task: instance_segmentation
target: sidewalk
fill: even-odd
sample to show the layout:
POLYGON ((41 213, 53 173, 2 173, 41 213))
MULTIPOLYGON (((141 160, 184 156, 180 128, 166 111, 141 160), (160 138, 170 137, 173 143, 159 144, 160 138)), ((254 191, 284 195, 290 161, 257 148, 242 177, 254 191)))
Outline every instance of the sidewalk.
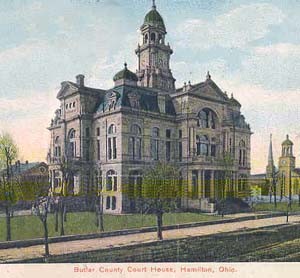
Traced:
MULTIPOLYGON (((86 251, 91 251, 136 244, 157 241, 155 232, 148 232, 150 233, 137 234, 91 239, 71 241, 59 243, 54 243, 50 244, 50 251, 51 255, 57 255, 74 253, 86 251)), ((221 224, 210 225, 206 226, 180 229, 174 230, 168 230, 163 232, 164 239, 173 239, 200 236, 205 236, 220 233, 237 231, 243 229, 250 229, 285 224, 286 217, 280 217, 263 219, 221 224)), ((11 262, 16 262, 20 260, 43 257, 44 249, 43 244, 29 247, 5 249, 0 250, 0 263, 11 262)), ((289 223, 300 223, 300 216, 289 216, 289 223)))

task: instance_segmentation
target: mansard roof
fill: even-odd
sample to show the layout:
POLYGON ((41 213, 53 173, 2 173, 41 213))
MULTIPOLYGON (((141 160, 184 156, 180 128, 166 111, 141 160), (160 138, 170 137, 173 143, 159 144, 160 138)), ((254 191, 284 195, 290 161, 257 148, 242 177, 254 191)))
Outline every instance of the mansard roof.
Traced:
MULTIPOLYGON (((99 113, 107 111, 109 108, 110 103, 112 99, 115 101, 115 107, 121 107, 137 108, 132 106, 131 99, 133 98, 138 100, 139 105, 138 109, 145 111, 160 113, 158 102, 158 95, 159 91, 154 89, 136 86, 121 85, 108 90, 105 94, 104 101, 102 101, 98 107, 96 112, 99 113)), ((172 100, 167 94, 165 97, 165 106, 166 114, 172 115, 176 114, 174 106, 172 100)))

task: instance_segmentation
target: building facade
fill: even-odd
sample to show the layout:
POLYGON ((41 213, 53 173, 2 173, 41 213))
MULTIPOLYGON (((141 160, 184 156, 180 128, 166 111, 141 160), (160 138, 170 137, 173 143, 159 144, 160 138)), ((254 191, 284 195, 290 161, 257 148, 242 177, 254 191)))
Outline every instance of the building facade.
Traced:
POLYGON ((243 188, 250 173, 250 144, 251 130, 240 110, 242 105, 232 96, 230 97, 217 86, 208 71, 205 81, 195 84, 185 83, 183 87, 177 88, 170 66, 170 59, 173 51, 166 41, 166 28, 162 17, 153 4, 152 9, 148 12, 140 29, 142 40, 135 51, 138 59, 138 67, 135 73, 129 70, 126 63, 123 69, 114 76, 114 87, 108 90, 91 88, 85 85, 83 75, 78 75, 75 82, 63 82, 57 96, 61 106, 56 111, 49 128, 51 135, 50 149, 48 154, 49 172, 53 191, 60 190, 67 171, 69 176, 68 191, 72 194, 83 194, 96 190, 102 190, 105 213, 119 213, 135 211, 136 205, 122 189, 125 184, 134 192, 142 181, 143 173, 158 160, 173 163, 179 168, 182 179, 187 181, 186 186, 187 196, 181 201, 184 208, 198 208, 227 196, 236 196, 243 188))

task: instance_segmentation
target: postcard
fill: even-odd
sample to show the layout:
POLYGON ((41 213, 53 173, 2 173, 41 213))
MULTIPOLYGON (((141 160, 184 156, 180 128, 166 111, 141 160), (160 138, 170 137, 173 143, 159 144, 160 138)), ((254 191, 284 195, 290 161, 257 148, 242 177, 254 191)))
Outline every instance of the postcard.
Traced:
POLYGON ((299 1, 259 0, 206 0, 14 0, 0 2, 0 197, 0 263, 1 277, 138 277, 251 277, 295 275, 300 272, 300 157, 299 109, 300 97, 300 42, 299 1))

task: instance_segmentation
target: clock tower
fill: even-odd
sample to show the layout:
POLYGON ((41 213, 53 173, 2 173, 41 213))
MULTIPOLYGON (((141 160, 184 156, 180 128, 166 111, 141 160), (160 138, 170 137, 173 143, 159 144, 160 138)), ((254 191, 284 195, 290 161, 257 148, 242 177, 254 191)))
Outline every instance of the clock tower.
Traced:
POLYGON ((290 140, 288 134, 285 141, 282 144, 282 153, 280 158, 279 159, 279 175, 280 183, 279 185, 280 187, 278 192, 282 195, 286 195, 285 196, 289 195, 289 188, 290 182, 292 178, 292 172, 294 171, 295 167, 295 158, 293 155, 293 142, 290 140))
POLYGON ((138 83, 140 86, 160 89, 166 91, 175 91, 175 80, 170 69, 170 57, 173 52, 169 44, 165 44, 165 37, 167 33, 163 19, 156 8, 155 1, 153 1, 153 5, 151 10, 145 17, 144 22, 140 29, 142 37, 142 43, 138 45, 136 52, 138 59, 138 66, 137 75, 139 80, 138 83))

